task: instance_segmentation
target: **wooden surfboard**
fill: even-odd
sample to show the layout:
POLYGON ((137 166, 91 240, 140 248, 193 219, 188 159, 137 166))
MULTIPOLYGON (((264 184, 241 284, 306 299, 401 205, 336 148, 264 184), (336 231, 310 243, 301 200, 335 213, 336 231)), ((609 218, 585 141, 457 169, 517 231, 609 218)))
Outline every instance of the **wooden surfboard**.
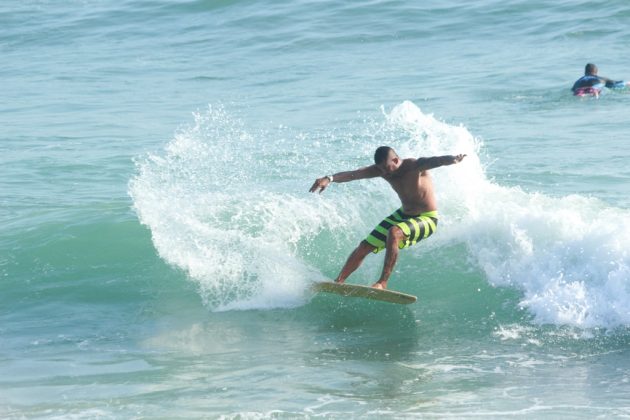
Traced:
POLYGON ((357 297, 399 304, 409 304, 413 303, 417 300, 416 296, 411 295, 395 291, 389 290, 376 289, 368 286, 344 283, 324 282, 318 282, 313 285, 313 291, 320 292, 331 293, 349 297, 357 297))

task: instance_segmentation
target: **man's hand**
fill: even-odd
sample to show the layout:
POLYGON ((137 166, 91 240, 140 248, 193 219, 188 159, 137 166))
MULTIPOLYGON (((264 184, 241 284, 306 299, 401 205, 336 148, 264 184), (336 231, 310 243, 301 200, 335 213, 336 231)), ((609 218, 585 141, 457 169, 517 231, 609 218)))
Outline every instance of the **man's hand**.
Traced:
POLYGON ((454 162, 452 163, 458 163, 462 161, 466 155, 467 154, 461 154, 454 156, 454 162))
POLYGON ((314 183, 310 189, 309 192, 318 192, 320 193, 324 191, 328 186, 331 182, 329 178, 327 177, 321 177, 323 178, 318 178, 314 183))

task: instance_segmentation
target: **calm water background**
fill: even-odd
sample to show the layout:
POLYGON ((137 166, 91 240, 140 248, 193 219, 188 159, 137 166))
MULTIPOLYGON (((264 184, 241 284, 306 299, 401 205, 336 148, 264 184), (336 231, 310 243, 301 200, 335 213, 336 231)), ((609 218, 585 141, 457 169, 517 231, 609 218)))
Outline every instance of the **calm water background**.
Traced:
MULTIPOLYGON (((0 127, 0 416, 4 418, 124 418, 165 417, 284 418, 481 417, 582 418, 630 416, 630 195, 629 92, 608 92, 599 99, 573 98, 568 89, 590 60, 609 78, 630 78, 630 5, 625 1, 438 1, 433 3, 300 1, 9 1, 0 4, 0 127), (402 255, 390 287, 420 296, 417 304, 407 307, 310 295, 309 282, 333 277, 357 242, 399 203, 383 181, 373 180, 332 186, 321 197, 306 193, 316 176, 369 164, 375 147, 388 143, 407 156, 468 153, 464 164, 433 170, 442 217, 437 235, 402 255)), ((378 275, 382 257, 373 255, 352 279, 368 284, 378 275)))

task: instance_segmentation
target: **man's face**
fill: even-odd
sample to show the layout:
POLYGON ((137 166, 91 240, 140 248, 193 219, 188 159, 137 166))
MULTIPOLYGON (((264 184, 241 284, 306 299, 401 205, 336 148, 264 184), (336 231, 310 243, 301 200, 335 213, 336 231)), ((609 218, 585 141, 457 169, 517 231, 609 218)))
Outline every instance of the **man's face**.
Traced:
POLYGON ((401 163, 400 159, 394 152, 390 151, 386 160, 376 165, 379 169, 383 175, 390 175, 396 171, 400 167, 401 163))

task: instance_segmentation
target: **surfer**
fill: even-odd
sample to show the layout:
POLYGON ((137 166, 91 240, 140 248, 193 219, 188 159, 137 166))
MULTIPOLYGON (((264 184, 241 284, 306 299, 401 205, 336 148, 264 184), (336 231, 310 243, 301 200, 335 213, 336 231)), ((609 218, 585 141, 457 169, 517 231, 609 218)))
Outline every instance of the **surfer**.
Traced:
POLYGON ((593 95, 593 96, 598 97, 603 87, 616 89, 630 86, 630 82, 626 83, 625 81, 615 81, 598 75, 598 69, 596 65, 588 62, 585 67, 585 75, 576 81, 571 89, 575 96, 593 95))
POLYGON ((435 232, 438 220, 437 205, 429 170, 442 166, 461 162, 466 155, 462 154, 420 158, 400 158, 390 146, 380 146, 373 155, 375 164, 354 170, 341 172, 316 179, 309 192, 322 192, 333 182, 341 183, 369 178, 381 177, 388 182, 400 198, 402 206, 380 222, 350 255, 334 282, 343 283, 349 275, 357 269, 369 253, 377 253, 386 248, 385 260, 381 276, 372 287, 385 290, 389 278, 397 260, 399 250, 411 246, 435 232))

